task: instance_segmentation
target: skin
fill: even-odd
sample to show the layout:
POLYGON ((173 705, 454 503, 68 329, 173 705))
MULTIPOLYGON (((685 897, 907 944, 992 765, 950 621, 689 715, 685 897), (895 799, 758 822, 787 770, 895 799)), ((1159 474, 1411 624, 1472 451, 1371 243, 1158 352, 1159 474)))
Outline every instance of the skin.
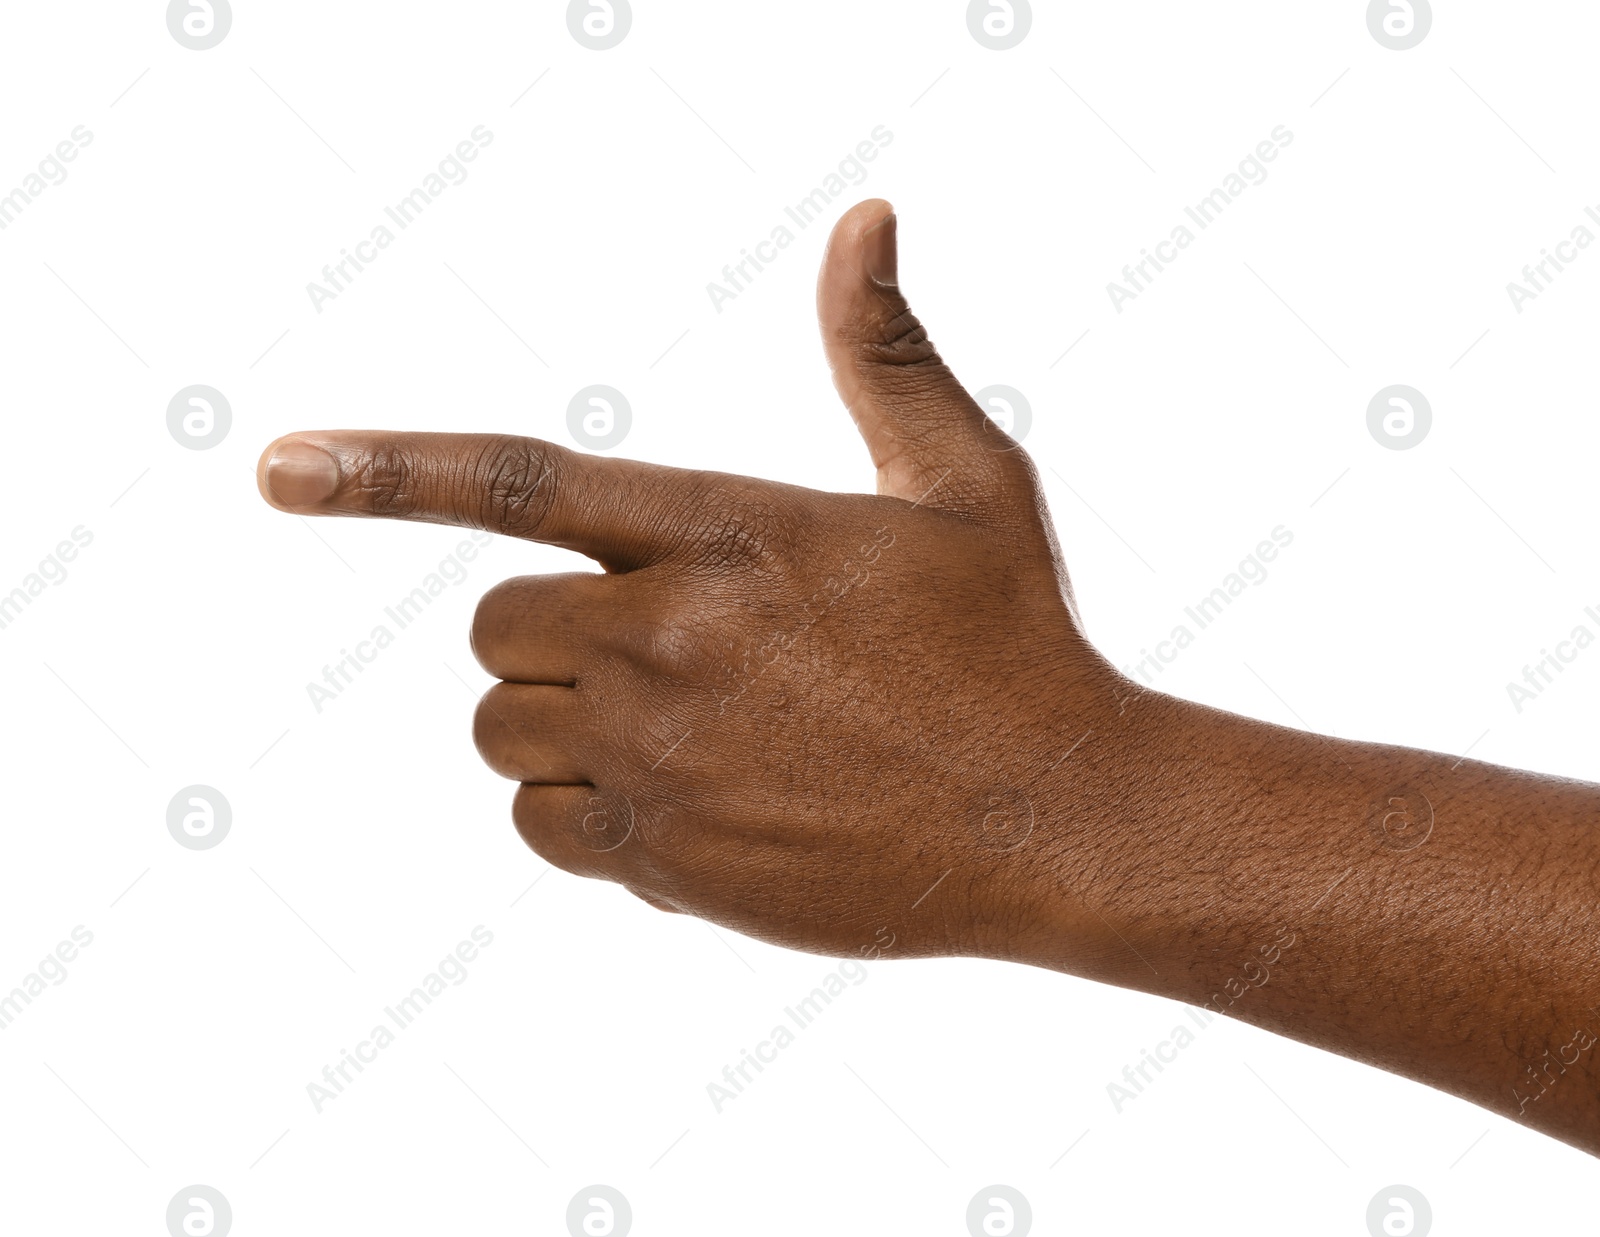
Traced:
POLYGON ((983 414, 941 359, 898 288, 896 222, 887 203, 869 200, 848 211, 833 232, 819 278, 818 307, 827 362, 877 469, 877 495, 832 494, 755 479, 581 455, 542 441, 492 435, 317 431, 281 438, 263 453, 258 478, 266 501, 287 512, 451 523, 563 546, 594 558, 605 571, 506 580, 482 598, 471 633, 477 659, 499 681, 478 705, 474 737, 488 766, 518 783, 512 813, 520 836, 554 866, 620 883, 660 910, 686 912, 780 945, 839 956, 973 956, 1021 962, 1176 998, 1430 1084, 1600 1155, 1600 787, 1443 756, 1292 731, 1161 695, 1122 677, 1087 640, 1032 460, 983 414))

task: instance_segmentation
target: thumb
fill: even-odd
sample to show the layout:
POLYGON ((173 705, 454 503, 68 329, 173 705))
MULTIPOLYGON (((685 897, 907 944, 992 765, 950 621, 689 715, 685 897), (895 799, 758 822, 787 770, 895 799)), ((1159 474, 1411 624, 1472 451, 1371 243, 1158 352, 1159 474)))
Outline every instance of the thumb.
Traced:
POLYGON ((1004 489, 1032 473, 1021 450, 986 416, 944 362, 898 288, 897 219, 889 203, 874 199, 854 205, 834 226, 822 264, 818 286, 818 315, 826 353, 837 391, 856 422, 877 469, 878 493, 936 506, 967 510, 983 508, 1004 489))

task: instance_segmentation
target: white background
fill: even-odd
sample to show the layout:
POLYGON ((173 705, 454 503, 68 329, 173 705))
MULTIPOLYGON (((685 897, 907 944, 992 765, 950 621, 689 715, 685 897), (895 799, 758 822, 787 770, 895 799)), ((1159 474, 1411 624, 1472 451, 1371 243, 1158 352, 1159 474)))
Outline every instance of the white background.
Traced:
POLYGON ((1027 394, 1037 455, 1091 633, 1117 665, 1131 665, 1280 523, 1294 544, 1159 680, 1172 693, 1288 724, 1597 779, 1595 650, 1519 714, 1505 688, 1600 602, 1592 549, 1597 252, 1586 253, 1518 315, 1505 286, 1600 204, 1593 126, 1594 5, 1451 3, 1415 50, 1388 51, 1368 34, 1363 3, 1043 5, 1014 51, 980 47, 958 2, 639 3, 622 45, 596 53, 569 36, 562 4, 236 3, 231 34, 209 52, 181 48, 147 2, 7 6, 0 46, 0 193, 10 192, 79 124, 94 141, 0 236, 0 349, 7 413, 0 594, 18 585, 80 524, 94 541, 0 636, 8 800, 0 874, 0 990, 10 989, 80 923, 95 941, 0 1037, 6 1215, 14 1232, 160 1233, 174 1192, 204 1182, 231 1200, 235 1233, 564 1232, 568 1199, 596 1181, 625 1193, 641 1234, 960 1233, 974 1192, 1004 1182, 1031 1199, 1035 1231, 1362 1234, 1373 1193, 1401 1182, 1427 1195, 1440 1235, 1551 1231, 1590 1211, 1600 1174, 1591 1158, 1438 1092, 1221 1020, 1119 1114, 1105 1086, 1178 1024, 1181 1006, 1040 971, 960 960, 875 964, 738 1099, 717 1114, 705 1088, 838 964, 733 937, 544 866, 510 828, 511 787, 480 766, 469 738, 474 695, 487 687, 465 639, 476 597, 499 578, 580 565, 562 552, 499 540, 320 715, 305 689, 463 539, 436 527, 294 520, 262 504, 251 472, 277 434, 318 426, 516 431, 568 443, 566 402, 591 382, 623 390, 635 421, 618 454, 847 490, 871 487, 870 464, 830 387, 813 317, 813 283, 827 224, 860 197, 889 197, 901 213, 902 283, 958 375, 1027 394), (480 124, 495 137, 458 184, 319 315, 305 289, 480 124), (480 923, 495 943, 320 1116, 305 1088, 480 923), (1280 124, 1295 141, 1217 223, 1119 315, 1105 289, 1280 124), (881 124, 894 135, 868 174, 719 314, 705 289, 881 124), (1392 382, 1424 391, 1435 419, 1420 447, 1388 451, 1367 432, 1367 401, 1392 382), (225 794, 234 823, 215 850, 186 850, 166 831, 167 802, 193 782, 225 794), (226 394, 234 423, 220 446, 193 452, 167 432, 168 399, 194 382, 226 394))

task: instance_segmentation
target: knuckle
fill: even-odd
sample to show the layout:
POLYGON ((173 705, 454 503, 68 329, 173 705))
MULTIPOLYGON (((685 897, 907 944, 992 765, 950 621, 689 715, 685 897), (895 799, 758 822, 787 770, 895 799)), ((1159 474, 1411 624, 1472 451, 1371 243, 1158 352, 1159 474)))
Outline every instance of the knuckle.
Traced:
POLYGON ((683 806, 664 806, 644 816, 638 822, 639 838, 655 872, 669 883, 682 887, 687 884, 691 862, 702 850, 705 836, 696 817, 683 806))
POLYGON ((478 515, 484 526, 526 534, 536 531, 553 505, 557 479, 555 456, 544 444, 521 438, 502 438, 488 448, 480 464, 484 508, 478 515))
POLYGON ((505 776, 512 776, 506 769, 503 753, 506 737, 511 731, 505 712, 506 702, 502 684, 495 684, 479 701, 475 709, 472 723, 474 744, 481 758, 490 769, 505 776))
POLYGON ((636 822, 632 801, 625 795, 616 792, 591 789, 575 813, 579 818, 568 823, 570 839, 590 854, 598 857, 612 854, 632 841, 628 857, 637 858, 638 845, 635 840, 636 822))
POLYGON ((991 449, 985 460, 989 481, 986 490, 987 505, 1002 516, 1009 519, 1021 516, 1026 520, 1041 510, 1044 489, 1036 461, 1019 445, 1006 438, 1006 449, 991 449))
POLYGON ((1012 450, 1005 453, 1005 461, 1014 487, 1023 500, 1031 504, 1035 503, 1043 490, 1042 478, 1036 463, 1028 452, 1019 445, 1012 450))
POLYGON ((515 614, 518 583, 514 578, 496 584, 481 596, 476 606, 470 628, 471 647, 479 663, 487 672, 494 673, 488 661, 506 640, 515 614))
POLYGON ((357 471, 353 484, 355 491, 368 500, 373 515, 391 517, 407 517, 418 509, 420 498, 420 483, 415 462, 405 448, 386 444, 377 448, 366 458, 357 471))
POLYGON ((859 359, 867 364, 895 368, 917 368, 944 365, 925 327, 909 308, 902 305, 900 311, 882 321, 876 331, 864 334, 857 343, 859 359))
POLYGON ((723 491, 708 502, 699 542, 698 565, 713 571, 724 571, 732 568, 775 567, 791 558, 794 547, 790 523, 780 501, 757 487, 723 491))
POLYGON ((571 861, 569 850, 554 844, 559 831, 559 822, 548 808, 548 798, 540 794, 537 788, 523 784, 517 790, 513 799, 513 822, 517 832, 528 847, 552 865, 575 874, 587 874, 571 861))
POLYGON ((475 622, 481 620, 489 622, 513 610, 517 605, 528 577, 511 577, 496 583, 486 590, 480 598, 475 613, 475 622))
POLYGON ((620 875, 612 847, 597 847, 592 840, 584 841, 585 824, 594 814, 591 801, 574 806, 569 800, 550 797, 540 787, 522 784, 515 793, 512 812, 514 827, 527 846, 553 866, 572 874, 585 877, 616 880, 620 875))
POLYGON ((700 668, 715 660, 712 640, 702 625, 676 613, 668 612, 654 622, 631 633, 631 638, 637 642, 635 652, 639 660, 655 669, 677 677, 698 678, 700 668))

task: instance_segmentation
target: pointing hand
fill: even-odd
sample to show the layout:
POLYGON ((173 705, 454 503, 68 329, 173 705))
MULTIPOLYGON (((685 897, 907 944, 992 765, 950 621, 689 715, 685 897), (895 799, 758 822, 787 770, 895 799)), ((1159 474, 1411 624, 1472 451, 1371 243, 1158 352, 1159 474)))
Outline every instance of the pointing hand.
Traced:
POLYGON ((605 572, 509 579, 483 597, 471 634, 476 657, 499 682, 479 704, 475 740, 488 766, 518 783, 513 819, 530 846, 564 870, 618 881, 655 906, 697 914, 749 934, 804 949, 853 954, 892 938, 896 953, 1022 955, 1029 937, 1069 931, 1090 953, 1125 952, 1095 919, 1065 925, 1061 886, 1080 883, 1104 845, 1087 814, 1071 809, 1111 774, 1088 752, 1063 756, 1133 691, 1084 640, 1031 460, 984 415, 944 363, 898 287, 896 221, 885 202, 855 206, 836 226, 820 273, 818 307, 827 361, 877 471, 877 495, 834 494, 747 478, 582 455, 539 440, 487 435, 309 431, 276 441, 262 457, 260 489, 272 505, 300 514, 366 516, 461 525, 566 547, 596 559, 605 572))

